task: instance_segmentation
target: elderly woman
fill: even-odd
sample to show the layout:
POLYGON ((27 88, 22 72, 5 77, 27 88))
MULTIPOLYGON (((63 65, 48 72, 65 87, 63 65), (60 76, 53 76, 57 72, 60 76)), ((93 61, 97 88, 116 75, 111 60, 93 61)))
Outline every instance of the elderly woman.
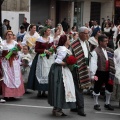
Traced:
POLYGON ((37 53, 33 61, 29 75, 28 80, 28 89, 36 90, 40 91, 38 93, 38 97, 46 97, 45 91, 48 91, 48 76, 49 70, 51 66, 51 65, 54 61, 54 57, 52 53, 48 50, 53 46, 54 43, 53 38, 50 37, 50 32, 51 32, 50 28, 44 27, 42 31, 41 32, 41 36, 37 39, 35 48, 35 52, 37 53), (40 92, 43 91, 43 93, 40 92))
POLYGON ((2 66, 3 74, 2 81, 3 79, 2 84, 2 93, 3 97, 10 98, 21 97, 24 93, 24 86, 21 74, 20 65, 20 64, 17 53, 18 53, 17 51, 13 51, 13 53, 9 59, 6 59, 6 55, 8 54, 10 50, 14 48, 17 44, 17 42, 13 40, 13 32, 10 30, 8 30, 5 35, 6 40, 5 40, 1 43, 3 47, 2 56, 1 64, 2 66))

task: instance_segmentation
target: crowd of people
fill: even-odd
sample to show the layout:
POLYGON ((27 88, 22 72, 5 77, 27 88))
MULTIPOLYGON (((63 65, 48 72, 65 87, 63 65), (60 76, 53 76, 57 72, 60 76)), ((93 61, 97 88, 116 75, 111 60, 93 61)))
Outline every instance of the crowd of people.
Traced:
POLYGON ((120 102, 120 41, 119 37, 120 33, 120 26, 115 26, 113 22, 107 20, 103 22, 102 26, 98 25, 97 21, 93 21, 91 26, 86 21, 85 25, 80 27, 74 26, 68 31, 69 26, 66 22, 66 19, 60 23, 59 22, 55 28, 52 27, 52 21, 49 19, 46 20, 45 25, 38 24, 40 25, 31 24, 27 23, 27 18, 24 18, 24 23, 20 26, 20 30, 15 36, 12 31, 9 23, 9 27, 7 27, 9 20, 5 19, 3 26, 3 34, 4 34, 0 40, 0 86, 2 97, 3 97, 0 102, 6 102, 7 100, 18 99, 29 89, 38 91, 37 97, 41 98, 44 97, 48 97, 48 103, 53 107, 52 114, 55 116, 67 116, 62 109, 70 109, 71 112, 76 112, 82 116, 86 116, 84 109, 84 98, 83 93, 84 89, 88 89, 92 88, 92 93, 94 100, 94 109, 100 112, 101 108, 98 99, 101 93, 101 89, 104 84, 105 102, 104 107, 108 110, 114 110, 113 106, 110 103, 111 96, 116 99, 120 102))

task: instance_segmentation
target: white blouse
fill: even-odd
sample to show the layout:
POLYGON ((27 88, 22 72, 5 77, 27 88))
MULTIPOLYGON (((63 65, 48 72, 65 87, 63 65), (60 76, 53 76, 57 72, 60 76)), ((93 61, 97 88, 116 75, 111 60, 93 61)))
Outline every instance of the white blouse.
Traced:
POLYGON ((3 50, 9 50, 13 48, 13 46, 14 48, 16 44, 19 44, 14 40, 13 39, 11 44, 9 44, 5 41, 7 40, 3 40, 1 44, 3 46, 3 50))
POLYGON ((55 63, 61 64, 63 61, 63 60, 66 56, 68 53, 68 55, 72 55, 72 52, 64 46, 59 46, 57 49, 56 60, 55 58, 55 63))
POLYGON ((68 49, 64 46, 59 46, 57 49, 57 55, 55 61, 55 63, 61 64, 62 63, 64 58, 65 58, 67 54, 66 49, 68 49))
POLYGON ((110 32, 111 27, 107 28, 104 28, 104 32, 110 32))
POLYGON ((118 81, 114 81, 118 84, 120 84, 120 47, 118 47, 114 52, 114 59, 116 74, 115 72, 115 77, 116 77, 118 81))
POLYGON ((35 31, 34 35, 31 36, 29 33, 26 33, 23 39, 23 40, 22 44, 24 45, 28 44, 26 43, 28 39, 29 38, 33 38, 38 39, 39 38, 39 34, 36 32, 35 31))

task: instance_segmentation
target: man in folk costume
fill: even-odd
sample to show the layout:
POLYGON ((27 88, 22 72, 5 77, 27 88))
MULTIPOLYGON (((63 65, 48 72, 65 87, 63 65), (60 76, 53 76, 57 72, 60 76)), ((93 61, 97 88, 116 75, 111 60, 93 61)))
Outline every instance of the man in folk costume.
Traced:
POLYGON ((84 105, 83 90, 84 88, 88 88, 90 85, 91 84, 89 80, 88 66, 90 54, 89 53, 89 46, 87 40, 88 40, 88 36, 89 32, 87 28, 88 27, 80 27, 79 32, 79 39, 76 40, 71 43, 71 47, 73 54, 77 59, 77 62, 78 68, 74 68, 74 70, 72 72, 75 86, 76 96, 76 109, 71 109, 72 112, 78 112, 78 115, 85 116, 87 115, 84 112, 84 105))
POLYGON ((95 81, 94 84, 93 97, 94 95, 94 109, 100 111, 101 109, 99 104, 98 103, 98 97, 100 94, 100 90, 103 84, 104 82, 105 84, 105 89, 106 89, 105 91, 106 99, 104 107, 109 110, 114 110, 114 109, 110 104, 111 92, 112 94, 113 88, 113 83, 115 72, 115 68, 113 59, 114 55, 114 51, 111 49, 107 47, 108 39, 105 35, 100 35, 98 38, 98 40, 99 46, 96 48, 95 49, 92 53, 92 55, 90 63, 90 70, 91 78, 95 81))

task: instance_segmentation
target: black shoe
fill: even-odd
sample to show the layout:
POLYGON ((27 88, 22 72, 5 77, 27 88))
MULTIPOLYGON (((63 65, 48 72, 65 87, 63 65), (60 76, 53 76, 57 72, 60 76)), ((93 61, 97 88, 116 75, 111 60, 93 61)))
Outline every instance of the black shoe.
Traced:
POLYGON ((100 105, 94 105, 94 109, 98 111, 101 111, 100 105))
POLYGON ((56 111, 53 115, 57 116, 55 117, 59 117, 64 116, 62 117, 68 116, 66 114, 62 112, 56 111))
POLYGON ((47 98, 47 95, 44 91, 41 96, 41 97, 46 98, 47 98))
POLYGON ((68 116, 66 114, 62 112, 61 116, 68 116))
POLYGON ((112 110, 113 112, 114 109, 110 104, 106 105, 106 104, 103 106, 109 110, 112 110))
POLYGON ((41 96, 41 91, 38 91, 37 97, 40 98, 41 96))
POLYGON ((76 108, 74 109, 69 110, 72 112, 78 112, 78 109, 76 108))
POLYGON ((78 115, 86 117, 85 116, 87 115, 83 112, 78 112, 78 115))

